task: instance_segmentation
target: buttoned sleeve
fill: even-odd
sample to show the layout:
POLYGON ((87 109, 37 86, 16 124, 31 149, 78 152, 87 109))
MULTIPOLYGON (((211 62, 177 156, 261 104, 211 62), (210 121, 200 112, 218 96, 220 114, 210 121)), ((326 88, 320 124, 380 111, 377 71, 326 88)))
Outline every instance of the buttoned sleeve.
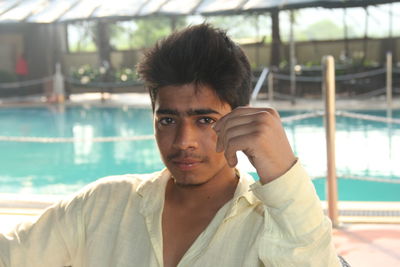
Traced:
POLYGON ((83 237, 81 221, 81 205, 80 196, 69 200, 61 202, 49 208, 34 222, 26 222, 19 225, 10 232, 5 234, 0 234, 0 267, 21 267, 58 266, 67 266, 72 265, 71 259, 76 255, 80 243, 79 239, 83 237))
POLYGON ((331 222, 323 213, 318 196, 310 179, 300 162, 297 162, 291 169, 282 176, 262 186, 259 182, 252 185, 251 189, 256 197, 264 204, 265 214, 265 224, 261 239, 259 250, 259 256, 261 261, 267 266, 282 266, 287 267, 291 266, 302 267, 332 267, 341 266, 336 254, 332 239, 331 227, 331 222))

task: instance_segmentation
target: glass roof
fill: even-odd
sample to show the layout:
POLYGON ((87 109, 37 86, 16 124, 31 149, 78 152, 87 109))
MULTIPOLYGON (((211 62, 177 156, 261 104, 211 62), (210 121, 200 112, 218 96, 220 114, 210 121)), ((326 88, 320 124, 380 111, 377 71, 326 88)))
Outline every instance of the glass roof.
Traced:
POLYGON ((157 14, 176 15, 192 15, 233 14, 246 12, 261 11, 266 12, 276 9, 291 9, 307 7, 349 7, 398 2, 394 0, 5 0, 0 2, 0 23, 16 23, 20 22, 37 23, 69 22, 73 21, 106 18, 114 18, 139 17, 157 14))

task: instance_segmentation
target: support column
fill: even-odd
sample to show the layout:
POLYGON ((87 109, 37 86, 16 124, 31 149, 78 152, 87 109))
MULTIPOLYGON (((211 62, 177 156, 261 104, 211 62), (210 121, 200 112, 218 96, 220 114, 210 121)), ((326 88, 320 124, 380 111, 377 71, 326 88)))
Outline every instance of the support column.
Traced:
POLYGON ((387 117, 391 118, 392 116, 392 83, 393 65, 392 54, 391 52, 387 52, 386 57, 386 91, 387 111, 387 117))
POLYGON ((335 140, 335 131, 336 133, 335 124, 336 124, 335 117, 335 65, 333 56, 325 56, 323 59, 324 78, 323 89, 325 100, 325 121, 327 158, 327 189, 328 211, 328 215, 331 220, 334 227, 339 226, 337 202, 338 198, 337 189, 336 163, 335 140))
POLYGON ((291 103, 295 105, 296 99, 296 76, 295 72, 296 60, 294 30, 294 25, 295 21, 294 16, 294 12, 292 9, 290 12, 290 83, 291 103))
POLYGON ((272 41, 271 46, 270 63, 270 67, 279 67, 280 61, 280 49, 282 45, 281 38, 280 39, 279 9, 274 9, 276 10, 271 11, 272 31, 272 41))
POLYGON ((272 105, 272 103, 274 99, 274 79, 272 70, 270 70, 268 76, 267 75, 268 83, 268 98, 271 105, 272 105))

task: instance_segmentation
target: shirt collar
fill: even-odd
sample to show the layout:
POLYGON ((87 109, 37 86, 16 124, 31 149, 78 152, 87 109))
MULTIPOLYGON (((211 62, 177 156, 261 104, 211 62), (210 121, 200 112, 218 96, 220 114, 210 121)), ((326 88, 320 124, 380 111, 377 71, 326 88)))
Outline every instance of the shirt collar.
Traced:
POLYGON ((166 185, 170 176, 169 172, 166 168, 161 171, 154 173, 145 178, 138 187, 137 190, 138 195, 142 197, 141 206, 140 210, 143 215, 147 215, 152 214, 163 209, 165 194, 166 185))
POLYGON ((247 204, 253 205, 259 202, 261 202, 254 195, 251 191, 251 185, 255 183, 255 181, 253 177, 249 174, 248 173, 241 170, 238 170, 239 176, 240 174, 240 179, 235 192, 234 194, 233 201, 236 202, 240 201, 240 199, 244 199, 249 203, 247 204))
MULTIPOLYGON (((170 177, 170 173, 165 167, 162 171, 154 173, 145 178, 141 184, 137 187, 137 192, 143 199, 142 203, 141 208, 143 214, 148 214, 163 208, 165 196, 166 185, 170 177)), ((240 178, 238 184, 231 202, 235 207, 242 199, 246 200, 249 205, 253 205, 260 202, 254 195, 250 190, 250 186, 255 183, 254 178, 249 174, 241 170, 237 170, 240 178)))

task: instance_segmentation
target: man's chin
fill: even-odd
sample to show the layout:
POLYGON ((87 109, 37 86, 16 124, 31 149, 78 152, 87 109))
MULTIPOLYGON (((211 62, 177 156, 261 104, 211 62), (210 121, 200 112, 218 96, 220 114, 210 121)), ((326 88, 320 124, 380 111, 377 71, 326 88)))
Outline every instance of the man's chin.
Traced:
POLYGON ((176 179, 174 179, 174 185, 178 187, 185 188, 192 188, 199 187, 205 184, 207 182, 199 182, 195 183, 197 182, 184 181, 176 179))
POLYGON ((220 168, 212 168, 211 166, 207 166, 202 164, 196 168, 189 170, 182 170, 182 168, 178 168, 173 164, 167 167, 173 179, 175 184, 184 187, 197 187, 205 184, 220 174, 226 168, 230 169, 231 168, 227 165, 220 168))
POLYGON ((194 186, 203 184, 203 182, 198 181, 200 180, 202 176, 198 174, 193 173, 193 171, 191 172, 186 171, 184 172, 177 170, 170 170, 172 178, 173 179, 175 184, 181 186, 194 186))

